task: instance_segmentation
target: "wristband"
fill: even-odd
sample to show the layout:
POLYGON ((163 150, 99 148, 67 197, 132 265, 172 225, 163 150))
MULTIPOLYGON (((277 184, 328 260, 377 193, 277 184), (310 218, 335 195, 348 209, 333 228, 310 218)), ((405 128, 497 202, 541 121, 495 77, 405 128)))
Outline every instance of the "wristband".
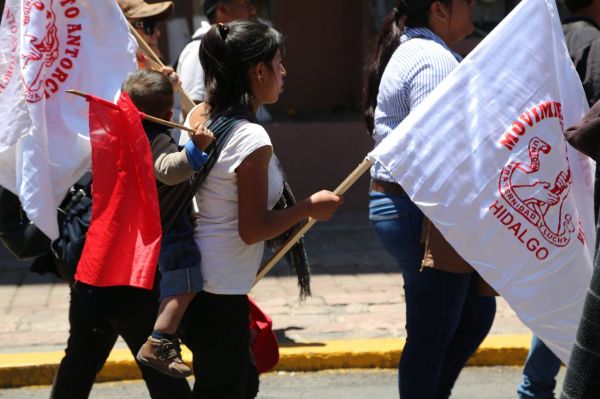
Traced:
POLYGON ((200 150, 194 145, 193 141, 189 140, 184 146, 186 153, 187 158, 193 170, 197 170, 201 168, 208 160, 208 155, 204 152, 200 150))

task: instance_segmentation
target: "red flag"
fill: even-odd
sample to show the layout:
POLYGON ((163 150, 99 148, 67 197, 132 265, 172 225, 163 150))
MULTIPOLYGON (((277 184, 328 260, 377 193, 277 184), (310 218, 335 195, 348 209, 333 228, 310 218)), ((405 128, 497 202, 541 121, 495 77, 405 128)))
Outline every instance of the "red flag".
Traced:
POLYGON ((259 373, 263 373, 272 369, 279 362, 279 348, 277 339, 272 329, 272 319, 261 310, 250 296, 247 295, 250 307, 250 323, 251 349, 254 356, 257 369, 259 373))
POLYGON ((141 123, 141 115, 126 93, 122 93, 116 105, 100 98, 88 96, 90 137, 92 152, 92 197, 93 201, 91 221, 82 255, 74 279, 93 286, 130 286, 152 289, 160 249, 161 235, 160 213, 150 145, 141 123))

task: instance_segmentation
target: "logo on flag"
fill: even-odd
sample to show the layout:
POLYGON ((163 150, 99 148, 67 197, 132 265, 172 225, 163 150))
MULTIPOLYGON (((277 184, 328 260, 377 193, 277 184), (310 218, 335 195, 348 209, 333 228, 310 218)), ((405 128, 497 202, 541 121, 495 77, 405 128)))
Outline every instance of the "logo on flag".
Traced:
POLYGON ((54 10, 54 0, 26 0, 24 6, 23 24, 24 32, 24 43, 21 56, 24 74, 25 99, 32 103, 40 101, 42 97, 48 98, 59 90, 60 84, 65 82, 80 52, 82 26, 78 18, 81 12, 75 3, 61 2, 58 10, 54 10), (66 44, 59 39, 56 11, 63 13, 67 23, 59 27, 66 30, 66 44))
POLYGON ((0 64, 0 95, 5 88, 6 88, 15 72, 18 60, 17 56, 17 52, 19 41, 18 33, 19 33, 18 23, 14 11, 8 6, 6 6, 4 12, 3 19, 6 23, 10 46, 9 53, 6 62, 0 64))
MULTIPOLYGON (((576 230, 575 224, 580 227, 579 221, 574 219, 577 215, 573 201, 567 201, 572 185, 572 178, 565 143, 558 143, 554 147, 542 138, 535 136, 529 140, 525 152, 518 147, 525 145, 520 139, 526 137, 529 129, 538 133, 539 124, 552 126, 541 126, 541 130, 556 129, 564 130, 561 102, 547 101, 524 112, 501 137, 498 144, 510 151, 518 149, 518 153, 527 155, 525 159, 510 160, 502 169, 498 183, 500 196, 504 200, 504 204, 497 199, 488 209, 501 223, 511 230, 519 241, 540 260, 546 259, 550 253, 547 244, 556 247, 566 247, 571 240, 571 236, 576 230), (562 162, 551 162, 554 155, 558 156, 562 162), (531 236, 531 227, 537 230, 537 237, 531 236), (511 210, 519 214, 521 218, 513 214, 511 210)), ((577 237, 584 243, 584 232, 580 229, 577 237)))
POLYGON ((90 167, 90 151, 87 107, 71 95, 65 93, 65 89, 76 89, 104 98, 113 99, 127 74, 136 69, 135 54, 137 46, 130 34, 126 20, 116 1, 78 0, 6 0, 0 28, 0 118, 8 128, 0 132, 0 185, 17 194, 30 220, 52 239, 59 237, 55 211, 68 189, 90 167))

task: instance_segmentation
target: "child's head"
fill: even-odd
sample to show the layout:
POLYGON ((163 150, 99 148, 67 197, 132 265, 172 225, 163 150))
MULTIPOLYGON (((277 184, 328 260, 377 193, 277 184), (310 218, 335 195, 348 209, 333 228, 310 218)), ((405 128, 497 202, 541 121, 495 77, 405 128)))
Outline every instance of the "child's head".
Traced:
POLYGON ((168 78, 160 72, 148 70, 139 70, 129 74, 122 86, 122 91, 126 92, 138 109, 140 111, 148 115, 163 119, 170 120, 172 116, 172 111, 174 100, 173 86, 168 78))

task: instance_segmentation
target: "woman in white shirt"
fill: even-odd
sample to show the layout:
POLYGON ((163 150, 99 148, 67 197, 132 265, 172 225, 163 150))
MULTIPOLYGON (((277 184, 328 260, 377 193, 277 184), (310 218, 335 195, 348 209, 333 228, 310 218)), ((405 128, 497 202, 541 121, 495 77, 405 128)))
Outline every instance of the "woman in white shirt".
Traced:
POLYGON ((328 220, 342 202, 342 198, 328 191, 321 191, 291 207, 279 210, 273 210, 284 189, 283 178, 273 152, 271 141, 265 129, 254 121, 256 110, 263 104, 275 103, 283 89, 286 72, 281 62, 283 46, 282 35, 267 25, 253 21, 239 21, 226 24, 217 24, 207 32, 200 46, 200 60, 205 73, 206 102, 192 110, 186 122, 192 126, 208 117, 212 119, 225 115, 232 115, 243 120, 235 129, 219 155, 196 197, 198 206, 196 239, 202 258, 203 289, 189 306, 184 323, 190 338, 188 345, 194 354, 195 397, 236 399, 254 398, 258 391, 258 376, 249 351, 249 312, 247 296, 254 282, 262 257, 264 242, 281 234, 300 221, 309 217, 319 220, 328 220))

